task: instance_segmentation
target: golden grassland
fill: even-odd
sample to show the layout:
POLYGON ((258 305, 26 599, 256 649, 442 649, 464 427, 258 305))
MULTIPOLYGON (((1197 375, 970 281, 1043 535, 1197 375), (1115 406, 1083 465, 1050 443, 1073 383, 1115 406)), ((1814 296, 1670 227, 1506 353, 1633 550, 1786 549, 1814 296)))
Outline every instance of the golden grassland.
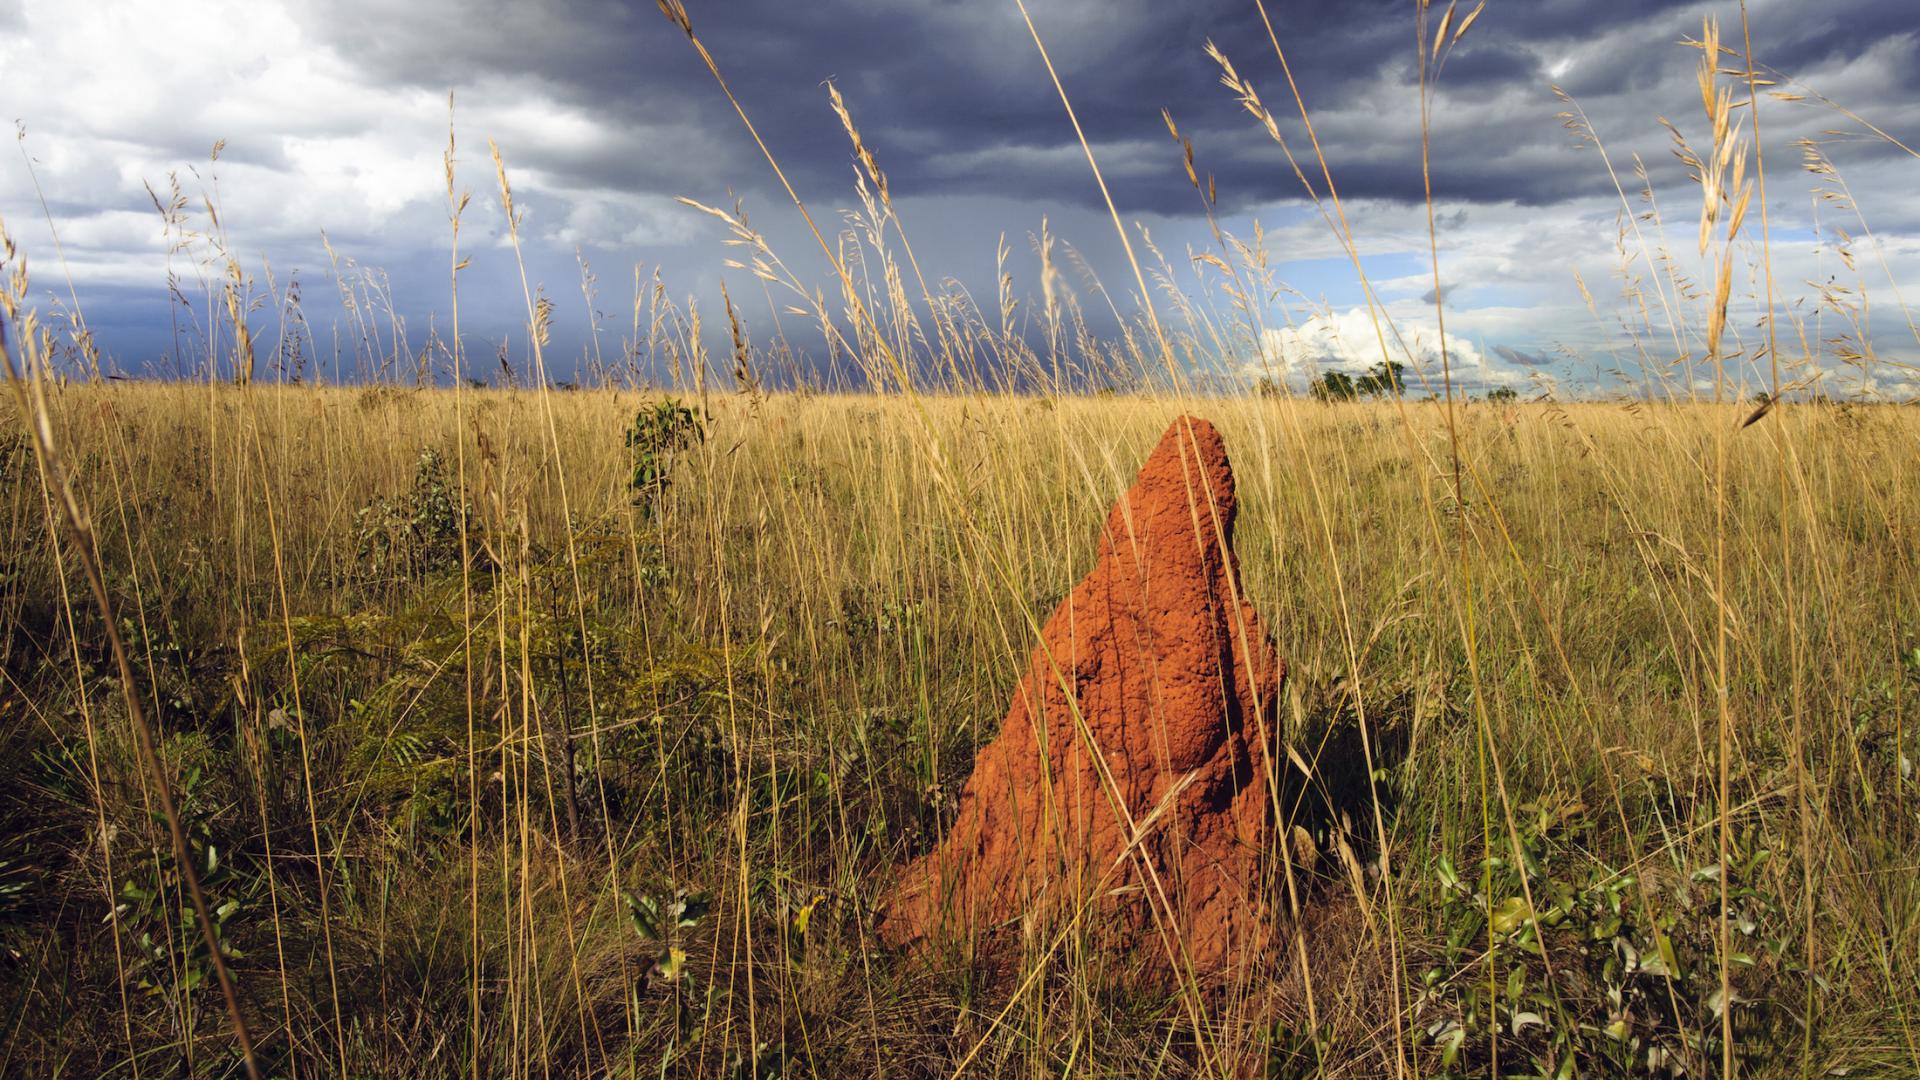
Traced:
MULTIPOLYGON (((691 406, 705 437, 633 445, 634 417, 660 400, 637 393, 78 383, 48 388, 50 428, 90 519, 99 563, 258 1055, 271 1075, 577 1075, 1123 1074, 1430 1075, 1718 1067, 1722 971, 1733 991, 1734 1055, 1748 1075, 1903 1074, 1920 1066, 1912 1025, 1920 928, 1912 712, 1920 685, 1915 410, 1841 405, 1779 406, 1748 428, 1734 408, 1618 404, 1469 406, 1456 410, 1460 486, 1443 405, 1243 399, 731 395, 691 406), (996 980, 963 955, 918 962, 877 947, 873 913, 895 865, 935 837, 1050 608, 1090 564, 1101 519, 1165 424, 1188 411, 1220 425, 1238 473, 1243 581, 1291 665, 1280 728, 1310 797, 1280 809, 1307 887, 1282 956, 1219 985, 1152 994, 1127 982, 1124 963, 1032 929, 1015 977, 996 980), (1731 949, 1717 947, 1723 809, 1731 949), (1720 695, 1731 719, 1726 804, 1718 792, 1720 695), (667 484, 635 487, 635 466, 650 447, 667 484), (1714 629, 1729 626, 1724 682, 1714 629)), ((5 442, 4 692, 0 922, 9 1075, 230 1075, 241 1067, 102 637, 27 440, 5 442)))
MULTIPOLYGON (((319 350, 293 286, 245 271, 208 196, 202 225, 177 179, 157 198, 196 383, 111 383, 78 302, 35 316, 23 261, 0 231, 9 397, 0 425, 0 1076, 269 1076, 1908 1076, 1920 1071, 1920 904, 1912 711, 1920 686, 1919 411, 1826 401, 1837 367, 1884 368, 1867 332, 1870 229, 1836 248, 1855 281, 1822 289, 1817 320, 1776 300, 1759 134, 1762 70, 1709 21, 1695 46, 1707 138, 1674 146, 1700 188, 1698 252, 1675 255, 1643 169, 1637 206, 1617 175, 1621 302, 1617 356, 1636 403, 1464 402, 1446 358, 1425 366, 1384 313, 1290 68, 1280 118, 1220 49, 1208 48, 1230 95, 1272 139, 1353 266, 1377 332, 1387 401, 1292 398, 1285 376, 1242 396, 1284 286, 1262 236, 1229 236, 1191 142, 1165 117, 1218 248, 1192 257, 1195 287, 1114 212, 1137 304, 1108 342, 1091 333, 1041 227, 1041 305, 1021 313, 1002 243, 993 299, 927 286, 881 172, 837 89, 828 92, 859 162, 857 211, 818 243, 830 274, 790 270, 740 212, 691 205, 725 222, 736 269, 767 287, 871 396, 767 392, 767 381, 807 382, 783 330, 757 344, 724 291, 728 355, 709 355, 698 309, 635 275, 630 337, 606 364, 595 314, 589 384, 672 371, 675 393, 549 388, 553 303, 526 283, 525 389, 470 389, 458 308, 464 192, 447 142, 449 337, 417 352, 376 276, 334 272, 360 387, 302 385, 319 350), (895 867, 938 837, 1049 611, 1091 563, 1101 520, 1159 433, 1181 412, 1218 423, 1238 471, 1243 582, 1288 660, 1272 872, 1294 875, 1278 954, 1211 984, 1149 990, 1072 923, 1023 922, 1011 972, 959 949, 916 959, 879 948, 873 922, 895 867), (1397 356, 1439 403, 1393 398, 1397 356), (398 388, 444 367, 458 389, 398 388), (1314 153, 1296 160, 1291 103, 1314 153)), ((1481 13, 1416 7, 1423 162, 1438 67, 1481 13)), ((678 0, 661 0, 810 226, 809 212, 678 0)), ((1819 199, 1851 210, 1831 161, 1804 144, 1819 199)), ((516 264, 521 216, 498 148, 493 166, 516 264)), ((1827 108, 1904 145, 1796 83, 1773 96, 1827 108)), ((1562 94, 1574 138, 1605 153, 1576 101, 1562 94)))

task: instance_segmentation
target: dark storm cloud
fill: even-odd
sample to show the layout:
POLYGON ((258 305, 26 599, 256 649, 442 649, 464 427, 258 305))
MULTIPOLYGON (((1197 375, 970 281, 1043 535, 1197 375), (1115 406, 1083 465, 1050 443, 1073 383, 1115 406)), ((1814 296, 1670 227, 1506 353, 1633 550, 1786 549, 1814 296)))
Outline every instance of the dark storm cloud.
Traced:
MULTIPOLYGON (((690 7, 695 25, 784 166, 811 188, 843 189, 850 177, 847 141, 826 105, 825 81, 836 80, 896 189, 929 193, 976 193, 1091 202, 1098 198, 1036 50, 1013 5, 903 2, 750 0, 690 7)), ((563 169, 583 184, 678 192, 768 186, 765 166, 689 45, 651 6, 591 3, 471 5, 444 0, 406 10, 354 0, 314 17, 314 30, 328 34, 372 79, 431 87, 470 86, 477 71, 496 84, 529 78, 626 129, 662 136, 530 164, 563 169)), ((1167 107, 1194 136, 1223 193, 1238 200, 1292 193, 1274 152, 1229 98, 1201 48, 1212 37, 1250 73, 1277 66, 1253 5, 1219 0, 1183 5, 1041 1, 1033 12, 1081 118, 1127 208, 1187 213, 1198 207, 1158 112, 1167 107)), ((1411 52, 1398 2, 1343 4, 1337 19, 1312 4, 1276 4, 1274 16, 1302 83, 1324 100, 1338 100, 1375 78, 1383 57, 1411 52)), ((1521 77, 1531 61, 1516 47, 1477 46, 1462 53, 1462 85, 1521 77)))
MULTIPOLYGON (((847 141, 827 107, 823 82, 836 79, 897 192, 983 194, 1095 205, 1099 196, 1015 5, 934 0, 742 0, 688 5, 694 24, 782 163, 805 191, 843 193, 851 178, 847 141)), ((526 79, 605 118, 615 135, 606 145, 542 151, 518 159, 578 186, 712 197, 723 191, 771 192, 769 172, 690 46, 651 4, 601 0, 385 2, 344 0, 308 18, 375 81, 500 94, 526 79)), ((1443 66, 1435 112, 1433 185, 1440 198, 1541 205, 1609 190, 1604 170, 1568 145, 1549 86, 1553 64, 1566 63, 1565 86, 1626 149, 1641 149, 1660 180, 1676 178, 1645 96, 1680 119, 1692 101, 1691 54, 1677 43, 1699 31, 1699 6, 1650 0, 1552 2, 1493 5, 1443 66)), ((1166 107, 1192 139, 1228 210, 1301 194, 1280 153, 1228 96, 1202 46, 1211 38, 1260 89, 1300 153, 1308 149, 1256 6, 1248 0, 1170 4, 1120 0, 1039 0, 1030 7, 1124 211, 1192 214, 1199 207, 1158 114, 1166 107)), ((1320 136, 1346 196, 1421 199, 1411 5, 1395 0, 1326 4, 1311 0, 1275 0, 1269 7, 1298 82, 1323 120, 1320 136)), ((1756 50, 1783 72, 1852 56, 1913 28, 1905 2, 1843 0, 1812 11, 1782 2, 1755 5, 1756 50)), ((1910 90, 1920 75, 1910 68, 1888 94, 1910 90)))
MULTIPOLYGON (((445 212, 439 190, 445 92, 457 92, 462 185, 479 195, 466 236, 477 261, 461 286, 500 302, 467 306, 466 326, 495 315, 485 333, 505 334, 517 318, 519 277, 499 234, 484 136, 497 136, 526 210, 532 281, 577 279, 580 259, 643 261, 710 309, 725 273, 722 225, 670 202, 680 194, 725 207, 736 195, 809 288, 822 282, 808 233, 694 49, 647 0, 294 0, 258 3, 248 50, 221 64, 187 65, 128 46, 110 3, 78 21, 53 0, 31 0, 10 65, 44 54, 123 56, 124 87, 64 89, 44 70, 18 111, 45 128, 50 197, 64 236, 103 280, 161 279, 164 253, 143 187, 179 170, 191 196, 218 170, 245 250, 286 268, 331 269, 319 229, 348 257, 391 272, 398 302, 421 327, 444 305, 445 212), (206 161, 216 136, 232 139, 215 170, 206 161)), ((1538 370, 1542 342, 1570 331, 1568 312, 1544 313, 1575 261, 1613 256, 1616 221, 1640 211, 1636 162, 1650 173, 1666 222, 1682 240, 1700 206, 1659 117, 1704 143, 1690 38, 1710 11, 1737 43, 1739 7, 1730 0, 1494 0, 1441 66, 1431 102, 1431 169, 1424 170, 1412 0, 1268 0, 1275 28, 1367 257, 1389 259, 1396 297, 1433 296, 1425 259, 1393 259, 1424 247, 1429 176, 1446 275, 1473 283, 1446 301, 1490 357, 1538 370), (1556 84, 1572 97, 1608 153, 1562 129, 1556 84)), ((1131 274, 1078 141, 1013 0, 686 0, 696 30, 824 229, 853 201, 851 151, 824 87, 834 81, 887 174, 929 273, 990 297, 998 284, 993 240, 1007 236, 1022 289, 1033 283, 1028 237, 1042 219, 1121 295, 1131 274)), ((1341 257, 1280 150, 1223 86, 1203 47, 1211 39, 1258 89, 1317 191, 1324 183, 1254 0, 1027 0, 1122 214, 1149 227, 1171 262, 1214 236, 1160 114, 1169 110, 1217 186, 1221 227, 1244 239, 1259 216, 1284 283, 1336 309, 1360 303, 1341 257)), ((1808 83, 1910 143, 1920 129, 1920 52, 1910 0, 1749 0, 1759 61, 1808 83)), ((1858 125, 1815 103, 1769 103, 1763 111, 1772 206, 1809 205, 1796 138, 1829 139, 1852 198, 1904 268, 1920 225, 1910 160, 1884 142, 1822 135, 1858 125)), ((0 207, 31 221, 30 188, 0 167, 0 207)), ((1804 216, 1783 231, 1803 244, 1804 280, 1822 273, 1804 216)), ((1841 211, 1817 203, 1824 241, 1841 211)), ((0 0, 0 28, 21 11, 18 0, 0 0)), ((1582 263, 1589 284, 1608 270, 1582 263)), ((209 16, 225 0, 195 0, 209 16)))
POLYGON ((1503 345, 1496 345, 1492 350, 1495 355, 1509 363, 1529 367, 1542 367, 1552 363, 1551 357, 1538 352, 1531 352, 1503 345))

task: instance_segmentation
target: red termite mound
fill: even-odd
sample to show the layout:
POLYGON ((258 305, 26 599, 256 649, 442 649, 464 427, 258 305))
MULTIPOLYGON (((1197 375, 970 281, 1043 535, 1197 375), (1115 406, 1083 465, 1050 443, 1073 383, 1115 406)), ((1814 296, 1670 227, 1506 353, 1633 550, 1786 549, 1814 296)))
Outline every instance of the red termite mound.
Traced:
POLYGON ((1269 733, 1283 667, 1265 627, 1241 591, 1232 540, 1236 501, 1233 474, 1219 433, 1204 419, 1175 419, 1106 521, 1096 565, 1048 619, 998 736, 980 751, 945 842, 905 867, 887 902, 881 933, 893 945, 970 939, 989 950, 1026 916, 1032 928, 1059 928, 1071 916, 1100 944, 1139 956, 1142 971, 1216 973, 1254 960, 1270 940, 1271 906, 1262 881, 1273 832, 1267 789, 1269 733))

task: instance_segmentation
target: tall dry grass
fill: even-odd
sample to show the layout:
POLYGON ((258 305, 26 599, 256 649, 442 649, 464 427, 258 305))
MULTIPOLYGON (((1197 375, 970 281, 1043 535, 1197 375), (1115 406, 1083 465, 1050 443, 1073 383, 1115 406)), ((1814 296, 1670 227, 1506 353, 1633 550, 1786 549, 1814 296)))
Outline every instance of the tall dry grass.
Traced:
MULTIPOLYGON (((852 103, 829 89, 862 170, 847 233, 819 239, 834 297, 776 254, 739 208, 693 207, 726 223, 737 264, 818 329, 830 355, 810 382, 781 334, 763 344, 728 298, 724 355, 715 355, 699 309, 636 275, 630 331, 610 361, 595 322, 588 389, 560 389, 548 372, 552 303, 523 278, 528 340, 495 389, 475 388, 458 324, 417 354, 376 273, 335 269, 358 386, 312 386, 318 344, 292 292, 247 276, 221 233, 193 225, 177 185, 155 202, 195 279, 170 283, 189 311, 198 382, 88 383, 91 338, 30 317, 24 264, 9 250, 5 559, 0 565, 0 799, 16 827, 0 838, 0 961, 9 967, 0 1074, 44 1075, 668 1075, 1901 1075, 1918 1069, 1913 698, 1920 676, 1912 410, 1781 397, 1818 386, 1816 356, 1767 318, 1770 400, 1739 403, 1737 368, 1757 361, 1727 330, 1764 192, 1750 127, 1762 79, 1707 26, 1698 44, 1707 139, 1693 151, 1708 291, 1686 287, 1659 217, 1633 218, 1626 321, 1645 376, 1635 401, 1468 403, 1448 364, 1409 373, 1436 400, 1341 403, 1245 392, 1249 363, 1264 366, 1274 257, 1222 228, 1190 143, 1166 117, 1220 246, 1193 285, 1115 212, 1139 303, 1111 341, 1093 335, 1042 228, 1039 309, 1025 325, 1010 276, 986 310, 961 291, 930 289, 852 103), (921 961, 880 950, 872 920, 894 866, 936 839, 1048 611, 1090 563, 1100 519, 1168 420, 1191 411, 1221 426, 1240 477, 1242 574, 1291 666, 1278 732, 1290 763, 1273 884, 1288 897, 1284 955, 1215 984, 1149 994, 1069 926, 1031 925, 1008 979, 961 953, 921 961), (1714 373, 1713 401, 1695 400, 1694 371, 1714 373), (401 386, 438 366, 453 387, 401 386)), ((1374 293, 1279 34, 1269 37, 1313 156, 1297 156, 1243 60, 1212 50, 1229 92, 1274 140, 1356 268, 1384 361, 1414 360, 1374 293)), ((1421 12, 1422 129, 1446 57, 1480 12, 1421 12)), ((455 297, 468 199, 450 138, 445 173, 455 297)), ((685 10, 662 5, 760 139, 685 10)), ((492 179, 519 245, 510 170, 496 148, 492 179)), ((1571 128, 1606 153, 1570 98, 1571 128)))
MULTIPOLYGON (((224 930, 265 1053, 323 1072, 638 1068, 717 1072, 761 1042, 798 1072, 932 1071, 978 1047, 980 1068, 1185 1071, 1193 1039, 1179 1005, 1120 995, 1111 959, 1057 952, 1020 1002, 956 969, 933 978, 872 946, 871 914, 892 865, 936 831, 976 747, 994 732, 1032 624, 1087 566, 1100 518, 1178 402, 1155 398, 927 400, 784 396, 717 402, 706 441, 688 452, 656 517, 634 509, 622 429, 642 397, 608 392, 555 393, 547 407, 523 392, 466 393, 447 392, 141 386, 70 387, 53 400, 63 444, 100 448, 80 474, 121 606, 174 770, 201 770, 200 819, 232 874, 212 899, 241 905, 224 930), (420 495, 422 449, 448 460, 469 440, 475 566, 422 571, 389 557, 361 508, 420 495), (630 926, 625 894, 671 897, 676 886, 710 894, 713 910, 678 937, 685 974, 647 976, 663 949, 630 926), (921 448, 925 423, 955 455, 971 520, 957 524, 921 448), (580 834, 568 820, 563 738, 574 751, 580 834), (1014 579, 1001 589, 975 563, 990 544, 1014 579), (266 525, 266 485, 289 513, 276 533, 266 525), (574 501, 571 526, 556 497, 562 471, 574 501)), ((1466 550, 1436 552, 1406 434, 1437 452, 1448 443, 1440 409, 1217 399, 1204 407, 1226 434, 1241 479, 1244 580, 1291 662, 1285 736, 1307 760, 1364 715, 1393 758, 1379 762, 1412 1063, 1433 1057, 1423 1028, 1449 1015, 1424 980, 1479 977, 1445 946, 1462 918, 1435 869, 1505 855, 1500 800, 1544 820, 1541 888, 1611 878, 1685 949, 1711 942, 1717 842, 1717 619, 1731 612, 1729 709, 1731 832, 1760 862, 1734 915, 1755 922, 1730 977, 1756 1013, 1802 1016, 1804 979, 1820 978, 1813 1052, 1831 1064, 1911 1061, 1903 1030, 1913 931, 1910 702, 1916 508, 1902 468, 1916 432, 1907 412, 1841 407, 1780 411, 1800 489, 1788 503, 1805 602, 1784 605, 1776 446, 1757 426, 1728 447, 1726 589, 1714 587, 1713 506, 1700 485, 1727 409, 1601 405, 1464 409, 1457 418, 1477 494, 1440 512, 1467 518, 1466 550), (1461 561, 1475 574, 1473 663, 1447 597, 1461 561), (1484 788, 1476 761, 1499 758, 1501 791, 1484 788)), ((96 660, 98 617, 61 596, 52 562, 16 559, 7 597, 15 796, 41 808, 12 865, 43 867, 11 906, 16 956, 34 957, 10 1043, 16 1061, 127 1063, 123 1024, 140 1047, 225 1046, 216 1005, 169 999, 164 978, 117 1005, 111 971, 64 969, 48 943, 81 934, 73 963, 110 956, 110 928, 43 905, 98 894, 100 813, 125 863, 157 858, 125 726, 96 660), (100 717, 100 791, 66 764, 81 707, 100 717)), ((1301 923, 1321 1035, 1307 1044, 1333 1074, 1391 1068, 1393 1021, 1372 827, 1322 820, 1301 923)), ((1202 1006, 1223 1068, 1306 1025, 1307 980, 1287 966, 1202 1006)), ((1546 935, 1571 1022, 1611 1022, 1577 946, 1546 935)), ((22 551, 52 550, 28 461, 16 451, 10 531, 22 551)), ((1533 961, 1500 941, 1500 980, 1533 961)))

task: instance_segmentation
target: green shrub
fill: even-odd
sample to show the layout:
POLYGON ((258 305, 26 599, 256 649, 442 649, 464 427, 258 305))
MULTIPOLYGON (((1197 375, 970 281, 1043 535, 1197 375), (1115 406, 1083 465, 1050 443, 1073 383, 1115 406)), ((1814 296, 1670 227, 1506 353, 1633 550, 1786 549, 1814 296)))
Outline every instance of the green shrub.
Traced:
POLYGON ((625 439, 631 462, 629 486, 633 493, 633 504, 650 517, 671 484, 671 475, 675 456, 705 438, 706 418, 678 399, 668 397, 638 411, 626 432, 625 439))

